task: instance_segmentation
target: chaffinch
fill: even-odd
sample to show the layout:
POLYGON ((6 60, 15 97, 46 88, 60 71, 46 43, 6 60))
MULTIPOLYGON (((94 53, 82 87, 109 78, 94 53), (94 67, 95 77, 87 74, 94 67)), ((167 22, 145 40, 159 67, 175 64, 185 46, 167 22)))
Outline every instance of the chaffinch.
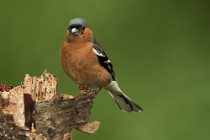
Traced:
POLYGON ((143 110, 140 106, 135 103, 123 93, 118 84, 115 77, 115 73, 113 69, 113 66, 105 53, 101 47, 96 41, 93 37, 93 33, 88 26, 85 20, 81 18, 75 18, 70 21, 66 35, 66 39, 62 47, 61 52, 61 60, 62 66, 67 75, 74 81, 79 84, 79 88, 81 93, 86 93, 89 88, 98 88, 98 92, 102 88, 106 89, 115 100, 118 105, 120 109, 126 112, 132 112, 130 111, 140 112, 143 110))

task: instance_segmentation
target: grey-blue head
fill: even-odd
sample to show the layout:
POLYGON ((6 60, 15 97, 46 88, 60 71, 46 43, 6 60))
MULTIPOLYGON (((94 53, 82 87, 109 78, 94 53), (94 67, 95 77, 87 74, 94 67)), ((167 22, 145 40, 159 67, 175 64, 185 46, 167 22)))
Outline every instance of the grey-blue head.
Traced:
POLYGON ((73 35, 77 35, 82 34, 87 26, 87 24, 85 20, 81 18, 76 18, 72 19, 69 23, 69 27, 68 28, 69 32, 73 35))

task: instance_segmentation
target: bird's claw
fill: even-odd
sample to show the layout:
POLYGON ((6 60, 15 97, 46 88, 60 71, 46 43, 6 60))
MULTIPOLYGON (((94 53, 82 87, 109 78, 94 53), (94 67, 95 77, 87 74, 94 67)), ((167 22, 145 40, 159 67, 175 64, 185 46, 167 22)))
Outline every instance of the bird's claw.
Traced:
POLYGON ((81 86, 80 84, 79 89, 81 94, 86 94, 87 93, 89 88, 86 86, 81 86))

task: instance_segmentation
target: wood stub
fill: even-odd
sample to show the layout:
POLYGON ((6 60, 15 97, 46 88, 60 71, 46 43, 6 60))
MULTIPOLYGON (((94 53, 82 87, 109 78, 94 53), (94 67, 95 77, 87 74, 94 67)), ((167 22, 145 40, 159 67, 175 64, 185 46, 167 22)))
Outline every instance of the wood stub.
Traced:
POLYGON ((83 132, 90 133, 94 133, 98 129, 100 125, 99 123, 95 125, 92 123, 88 123, 94 98, 95 98, 96 94, 94 91, 90 91, 86 94, 75 96, 64 94, 57 94, 57 79, 54 75, 49 73, 46 71, 39 77, 32 77, 26 73, 24 80, 20 86, 14 87, 10 86, 0 85, 0 140, 71 140, 71 129, 76 128, 83 132))

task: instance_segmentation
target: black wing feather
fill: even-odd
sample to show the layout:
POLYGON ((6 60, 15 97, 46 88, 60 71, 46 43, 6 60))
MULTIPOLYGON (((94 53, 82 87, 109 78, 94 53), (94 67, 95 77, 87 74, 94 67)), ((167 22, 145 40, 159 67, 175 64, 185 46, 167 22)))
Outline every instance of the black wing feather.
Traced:
POLYGON ((113 80, 116 80, 115 75, 115 74, 112 63, 111 62, 108 58, 104 51, 103 50, 98 43, 94 40, 93 50, 96 54, 98 58, 99 63, 111 74, 113 80))

